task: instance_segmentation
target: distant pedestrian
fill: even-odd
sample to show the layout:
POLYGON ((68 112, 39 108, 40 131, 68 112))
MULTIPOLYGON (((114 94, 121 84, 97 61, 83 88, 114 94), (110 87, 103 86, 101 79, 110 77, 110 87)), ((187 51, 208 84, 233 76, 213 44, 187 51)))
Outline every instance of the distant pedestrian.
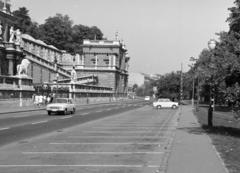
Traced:
POLYGON ((47 104, 49 104, 51 100, 51 98, 48 94, 47 99, 47 104))
POLYGON ((43 103, 44 99, 42 95, 39 95, 38 100, 38 104, 39 106, 43 105, 43 103))
POLYGON ((40 106, 39 105, 39 95, 35 95, 34 100, 34 105, 40 106))

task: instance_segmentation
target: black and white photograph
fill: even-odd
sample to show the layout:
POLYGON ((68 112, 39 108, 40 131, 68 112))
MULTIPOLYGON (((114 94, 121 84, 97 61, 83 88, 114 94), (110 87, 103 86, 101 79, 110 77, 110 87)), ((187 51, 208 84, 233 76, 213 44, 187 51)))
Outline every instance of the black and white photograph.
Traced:
POLYGON ((240 4, 240 0, 70 0, 0 0, 0 173, 240 173, 240 4))

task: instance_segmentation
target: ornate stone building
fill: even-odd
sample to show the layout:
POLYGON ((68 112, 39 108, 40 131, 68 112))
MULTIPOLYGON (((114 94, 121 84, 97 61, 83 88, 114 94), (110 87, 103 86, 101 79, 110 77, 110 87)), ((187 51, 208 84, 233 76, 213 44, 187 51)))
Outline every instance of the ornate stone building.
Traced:
POLYGON ((124 43, 118 40, 111 41, 109 40, 84 40, 82 47, 82 51, 81 55, 77 55, 71 58, 63 58, 63 65, 62 63, 63 68, 71 70, 73 63, 79 77, 83 76, 94 75, 98 77, 98 81, 97 85, 100 86, 111 87, 116 94, 122 94, 126 95, 127 91, 128 79, 128 70, 130 57, 128 55, 124 43))
MULTIPOLYGON (((15 28, 16 24, 16 18, 11 13, 9 4, 0 0, 0 89, 4 90, 9 88, 10 85, 18 90, 19 86, 16 78, 17 72, 17 65, 21 63, 22 59, 25 58, 29 60, 30 64, 27 69, 27 76, 30 78, 25 80, 26 86, 35 85, 41 85, 44 83, 51 83, 56 80, 63 85, 64 81, 68 81, 71 76, 71 72, 74 66, 77 73, 79 88, 80 86, 79 93, 83 93, 84 87, 85 89, 88 84, 92 91, 86 90, 93 93, 97 93, 101 90, 105 90, 104 93, 110 94, 127 95, 128 75, 128 63, 129 59, 124 43, 118 40, 111 41, 109 40, 84 40, 81 54, 72 55, 51 45, 48 45, 42 41, 35 39, 29 35, 25 34, 21 34, 21 43, 17 34, 21 32, 15 28), (12 36, 13 30, 16 35, 12 36)), ((12 88, 10 92, 16 90, 12 88)), ((31 86, 30 88, 31 92, 33 90, 31 86)), ((0 92, 0 99, 1 97, 1 90, 0 92)))

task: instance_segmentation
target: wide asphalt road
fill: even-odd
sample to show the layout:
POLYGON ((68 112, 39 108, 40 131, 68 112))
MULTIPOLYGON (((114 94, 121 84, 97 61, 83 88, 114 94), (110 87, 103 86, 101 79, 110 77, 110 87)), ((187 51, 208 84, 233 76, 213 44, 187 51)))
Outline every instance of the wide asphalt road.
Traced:
POLYGON ((0 146, 2 146, 10 143, 15 142, 31 137, 65 128, 80 124, 93 120, 113 115, 130 110, 135 109, 144 105, 148 104, 148 102, 140 101, 130 101, 126 102, 118 102, 107 104, 99 104, 83 106, 77 106, 77 111, 72 115, 54 115, 48 116, 46 111, 43 110, 39 111, 21 112, 17 113, 5 114, 0 114, 0 146))
POLYGON ((99 105, 91 106, 79 109, 75 115, 61 116, 52 116, 48 117, 45 112, 36 113, 40 115, 21 115, 17 118, 15 115, 10 115, 15 119, 22 118, 26 120, 25 124, 19 120, 12 123, 3 116, 1 119, 10 125, 4 129, 4 124, 1 125, 0 138, 2 145, 0 148, 0 173, 98 173, 162 173, 166 171, 167 163, 171 150, 175 134, 179 116, 179 110, 167 109, 156 110, 144 102, 131 102, 129 103, 116 103, 109 105, 99 105), (2 142, 5 138, 9 141, 6 143, 2 142), (43 116, 43 118, 38 117, 43 116))

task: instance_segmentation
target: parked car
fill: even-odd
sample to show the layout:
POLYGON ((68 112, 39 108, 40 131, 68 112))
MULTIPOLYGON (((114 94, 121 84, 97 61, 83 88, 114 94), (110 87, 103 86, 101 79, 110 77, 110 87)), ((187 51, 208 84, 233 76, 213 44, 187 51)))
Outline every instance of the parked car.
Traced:
POLYGON ((149 101, 151 99, 150 96, 145 96, 144 100, 147 101, 149 101))
POLYGON ((73 103, 71 99, 65 98, 57 98, 53 100, 53 102, 47 105, 46 110, 49 116, 50 115, 52 114, 50 113, 64 113, 62 114, 67 115, 69 113, 74 114, 76 110, 75 104, 73 103))
POLYGON ((158 101, 153 102, 153 107, 158 109, 165 108, 171 108, 175 109, 178 108, 179 105, 178 102, 172 102, 170 99, 166 98, 161 98, 157 100, 158 101))

